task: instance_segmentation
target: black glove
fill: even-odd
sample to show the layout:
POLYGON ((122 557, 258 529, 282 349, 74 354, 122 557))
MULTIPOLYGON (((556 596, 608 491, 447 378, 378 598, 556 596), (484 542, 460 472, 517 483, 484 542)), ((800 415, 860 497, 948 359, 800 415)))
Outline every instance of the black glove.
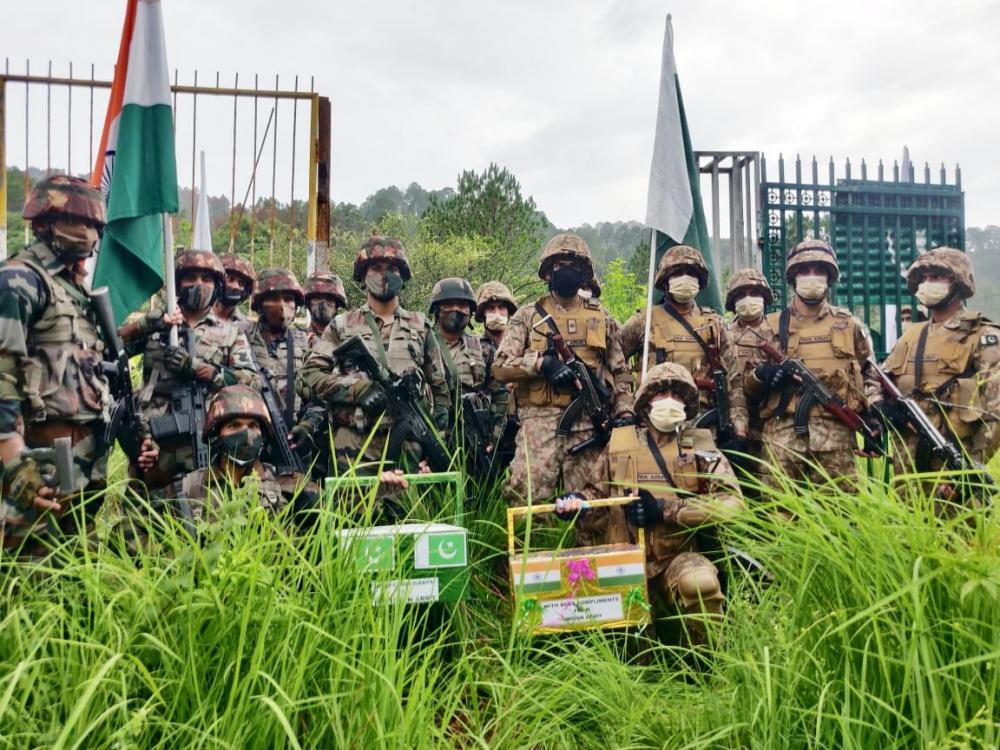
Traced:
POLYGON ((899 430, 905 429, 908 425, 909 421, 909 416, 905 409, 896 401, 879 400, 872 404, 871 410, 872 416, 877 416, 886 427, 892 427, 899 430))
MULTIPOLYGON (((560 520, 567 521, 580 518, 588 511, 585 507, 578 510, 556 510, 555 514, 560 520)), ((585 499, 580 493, 571 492, 556 498, 555 502, 557 506, 567 501, 576 500, 585 501, 585 499)))
POLYGON ((307 460, 312 456, 315 446, 313 434, 316 426, 304 419, 291 428, 290 433, 290 446, 301 456, 307 460))
POLYGON ((444 406, 437 406, 433 409, 432 420, 435 426, 439 431, 444 432, 448 430, 450 426, 450 413, 448 408, 444 406))
POLYGON ((612 422, 612 428, 617 428, 629 426, 633 426, 637 424, 637 420, 634 414, 626 414, 616 418, 612 422))
POLYGON ((164 361, 167 370, 179 377, 190 379, 194 377, 194 364, 193 359, 186 349, 180 346, 168 345, 165 350, 164 361))
POLYGON ((755 377, 763 383, 770 390, 777 390, 791 380, 791 372, 781 364, 767 362, 757 365, 754 371, 755 377))
POLYGON ((359 407, 369 416, 376 416, 384 411, 387 403, 386 395, 382 387, 377 384, 372 383, 367 391, 357 402, 359 407))
POLYGON ((574 385, 576 377, 571 368, 567 365, 555 354, 545 354, 542 360, 541 371, 546 380, 556 389, 567 390, 571 389, 574 385))
POLYGON ((649 529, 663 522, 663 512, 659 503, 648 490, 640 489, 638 493, 638 498, 625 506, 624 510, 627 521, 634 526, 649 529))

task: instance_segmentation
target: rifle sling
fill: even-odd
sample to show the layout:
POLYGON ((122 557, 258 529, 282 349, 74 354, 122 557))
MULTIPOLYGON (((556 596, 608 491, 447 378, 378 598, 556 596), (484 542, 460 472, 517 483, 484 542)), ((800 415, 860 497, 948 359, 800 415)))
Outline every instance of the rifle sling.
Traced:
POLYGON ((387 352, 382 337, 381 331, 378 326, 371 311, 366 309, 365 314, 366 322, 373 335, 376 350, 380 363, 387 372, 391 373, 389 366, 387 352))
POLYGON ((288 430, 295 424, 294 417, 294 408, 295 394, 294 389, 295 367, 295 357, 294 338, 291 326, 286 329, 286 387, 284 396, 285 398, 285 425, 288 430))
MULTIPOLYGON (((787 357, 791 310, 787 308, 780 313, 778 330, 779 340, 779 348, 782 354, 787 357)), ((779 419, 785 416, 794 393, 794 389, 787 385, 783 390, 775 411, 773 417, 779 419)))
POLYGON ((677 485, 669 471, 667 464, 663 455, 648 429, 645 433, 647 446, 658 468, 665 480, 672 487, 677 488, 677 485))
POLYGON ((442 360, 446 368, 449 386, 453 393, 461 394, 462 386, 458 373, 458 369, 453 357, 450 352, 447 343, 439 333, 435 330, 434 334, 437 340, 439 349, 441 353, 442 360))
POLYGON ((705 354, 706 360, 711 368, 715 370, 716 361, 716 357, 712 352, 710 346, 694 328, 686 318, 675 308, 665 300, 663 303, 664 310, 677 322, 682 326, 687 333, 693 337, 705 354))
POLYGON ((924 326, 919 335, 915 354, 914 373, 914 383, 912 396, 917 397, 921 395, 923 372, 923 361, 931 322, 927 321, 924 326))

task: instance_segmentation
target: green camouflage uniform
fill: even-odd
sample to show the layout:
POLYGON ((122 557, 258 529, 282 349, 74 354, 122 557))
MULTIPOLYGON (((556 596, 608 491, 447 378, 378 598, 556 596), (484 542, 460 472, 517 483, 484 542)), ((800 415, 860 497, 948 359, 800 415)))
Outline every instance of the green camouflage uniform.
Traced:
POLYGON ((271 383, 277 393, 283 413, 287 402, 287 394, 291 393, 294 399, 293 414, 299 415, 302 404, 301 399, 295 390, 295 374, 289 379, 287 369, 289 344, 291 344, 294 373, 300 373, 310 349, 307 331, 290 326, 283 332, 271 332, 267 323, 261 318, 249 328, 248 337, 254 361, 258 369, 267 371, 271 377, 271 383))

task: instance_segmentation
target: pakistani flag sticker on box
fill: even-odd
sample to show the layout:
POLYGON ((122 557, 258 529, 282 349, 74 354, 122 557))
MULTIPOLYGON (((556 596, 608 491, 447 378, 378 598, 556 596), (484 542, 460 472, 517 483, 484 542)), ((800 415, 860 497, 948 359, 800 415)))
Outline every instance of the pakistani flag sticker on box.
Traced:
POLYGON ((359 569, 372 573, 371 592, 375 600, 416 603, 443 601, 454 602, 465 598, 468 581, 468 547, 466 529, 457 526, 435 523, 416 523, 341 530, 340 536, 355 559, 359 569))
POLYGON ((526 628, 535 633, 650 625, 651 620, 645 575, 645 555, 642 546, 618 544, 556 551, 514 554, 510 561, 512 588, 519 618, 526 628))

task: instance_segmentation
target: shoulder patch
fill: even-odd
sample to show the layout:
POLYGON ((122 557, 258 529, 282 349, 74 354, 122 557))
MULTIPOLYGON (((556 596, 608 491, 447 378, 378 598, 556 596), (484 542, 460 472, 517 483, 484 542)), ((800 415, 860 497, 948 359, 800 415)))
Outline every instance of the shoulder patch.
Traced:
POLYGON ((599 300, 591 298, 583 298, 584 306, 590 309, 596 310, 600 310, 602 307, 599 300))
POLYGON ((989 333, 985 333, 980 338, 980 346, 995 346, 1000 344, 1000 338, 997 334, 989 333))

